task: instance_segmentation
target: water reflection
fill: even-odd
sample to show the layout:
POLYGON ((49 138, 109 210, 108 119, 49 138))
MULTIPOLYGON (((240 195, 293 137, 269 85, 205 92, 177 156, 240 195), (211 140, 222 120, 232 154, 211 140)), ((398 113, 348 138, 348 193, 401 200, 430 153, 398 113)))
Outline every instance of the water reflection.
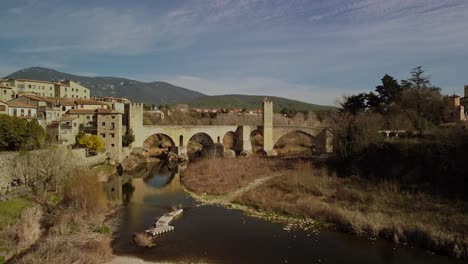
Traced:
POLYGON ((246 216, 241 212, 214 206, 200 206, 189 196, 185 193, 180 183, 178 168, 172 168, 159 164, 154 164, 143 176, 132 179, 123 189, 125 206, 122 210, 122 215, 118 238, 113 241, 114 254, 137 256, 150 261, 169 261, 223 263, 358 263, 452 263, 457 261, 451 258, 431 255, 422 250, 405 247, 398 248, 392 243, 380 240, 372 241, 337 232, 323 231, 318 234, 304 231, 285 232, 281 225, 246 216), (154 248, 138 248, 132 241, 133 233, 143 231, 152 225, 155 219, 176 208, 184 208, 183 216, 170 224, 175 227, 175 231, 158 237, 154 248))

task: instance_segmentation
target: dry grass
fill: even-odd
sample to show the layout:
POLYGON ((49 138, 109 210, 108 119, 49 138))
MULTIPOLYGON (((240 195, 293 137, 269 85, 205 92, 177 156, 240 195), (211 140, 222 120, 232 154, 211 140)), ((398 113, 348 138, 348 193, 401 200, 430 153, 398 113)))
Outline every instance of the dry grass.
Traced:
POLYGON ((225 194, 245 186, 254 180, 261 177, 272 174, 285 169, 286 163, 259 158, 251 158, 221 159, 215 158, 213 159, 205 159, 198 162, 189 164, 187 168, 183 173, 184 184, 192 191, 196 193, 225 194))
POLYGON ((112 252, 110 243, 111 241, 111 229, 115 226, 116 220, 108 215, 110 211, 103 188, 98 182, 97 175, 76 170, 65 184, 63 190, 63 199, 61 203, 55 206, 49 208, 48 212, 44 219, 45 224, 48 228, 46 235, 41 239, 29 250, 24 254, 15 258, 15 263, 102 263, 110 259, 112 252))
POLYGON ((138 246, 143 247, 153 247, 154 245, 153 241, 153 237, 150 237, 148 234, 144 233, 135 233, 133 239, 134 241, 138 246))
POLYGON ((420 193, 410 193, 401 191, 398 184, 389 182, 379 183, 374 183, 358 178, 340 178, 328 175, 327 171, 315 169, 306 164, 300 164, 287 176, 283 176, 272 179, 266 184, 245 194, 236 201, 260 209, 312 218, 333 224, 337 229, 361 235, 365 235, 390 239, 396 242, 406 242, 419 245, 429 250, 461 258, 468 258, 468 238, 466 234, 468 227, 468 207, 465 203, 451 201, 420 193))
POLYGON ((39 239, 42 234, 43 230, 41 226, 41 222, 43 214, 41 207, 36 205, 25 208, 21 213, 21 215, 17 222, 4 228, 0 232, 0 256, 2 256, 6 259, 8 259, 31 246, 39 239))

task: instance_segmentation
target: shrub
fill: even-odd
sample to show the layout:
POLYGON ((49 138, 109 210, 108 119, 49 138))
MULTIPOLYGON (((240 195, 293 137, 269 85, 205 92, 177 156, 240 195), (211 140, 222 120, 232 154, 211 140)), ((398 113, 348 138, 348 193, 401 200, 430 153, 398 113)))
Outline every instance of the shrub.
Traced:
POLYGON ((107 202, 106 195, 101 184, 100 184, 96 175, 79 170, 73 172, 69 178, 65 183, 63 191, 63 201, 68 207, 80 212, 86 212, 89 214, 96 214, 106 209, 107 209, 107 202))
POLYGON ((79 144, 84 146, 89 150, 91 154, 97 154, 97 153, 102 151, 104 147, 104 144, 102 140, 96 135, 85 135, 79 139, 79 144))

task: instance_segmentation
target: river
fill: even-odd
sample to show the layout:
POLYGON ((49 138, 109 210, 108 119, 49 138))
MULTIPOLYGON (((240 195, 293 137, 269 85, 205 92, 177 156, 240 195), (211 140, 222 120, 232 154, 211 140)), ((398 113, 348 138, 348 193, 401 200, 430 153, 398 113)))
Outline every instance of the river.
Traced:
POLYGON ((177 168, 172 169, 156 164, 146 177, 136 178, 123 187, 124 203, 118 235, 112 243, 115 255, 134 256, 149 261, 193 263, 199 262, 210 263, 413 263, 463 263, 450 257, 435 255, 418 248, 413 248, 383 240, 372 240, 338 232, 323 230, 318 232, 310 231, 285 231, 283 225, 247 216, 239 211, 215 206, 199 204, 183 190, 177 168), (142 232, 153 224, 155 219, 176 208, 184 208, 182 216, 170 224, 175 227, 175 231, 159 236, 156 240, 156 246, 151 248, 138 247, 132 241, 132 237, 135 232, 142 232))

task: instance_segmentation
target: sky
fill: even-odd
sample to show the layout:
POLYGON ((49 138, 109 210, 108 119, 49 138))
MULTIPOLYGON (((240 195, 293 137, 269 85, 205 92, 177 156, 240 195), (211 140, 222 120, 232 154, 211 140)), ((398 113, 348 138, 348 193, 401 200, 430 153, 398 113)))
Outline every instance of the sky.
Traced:
POLYGON ((40 66, 74 74, 90 76, 114 76, 146 81, 160 80, 211 95, 222 94, 254 94, 286 97, 312 103, 334 105, 337 98, 357 92, 373 90, 386 73, 398 79, 407 79, 412 68, 421 65, 436 86, 442 87, 445 93, 462 95, 464 84, 468 84, 468 0, 229 0, 156 0, 152 1, 104 0, 1 0, 0 19, 0 77, 25 67, 40 66))

